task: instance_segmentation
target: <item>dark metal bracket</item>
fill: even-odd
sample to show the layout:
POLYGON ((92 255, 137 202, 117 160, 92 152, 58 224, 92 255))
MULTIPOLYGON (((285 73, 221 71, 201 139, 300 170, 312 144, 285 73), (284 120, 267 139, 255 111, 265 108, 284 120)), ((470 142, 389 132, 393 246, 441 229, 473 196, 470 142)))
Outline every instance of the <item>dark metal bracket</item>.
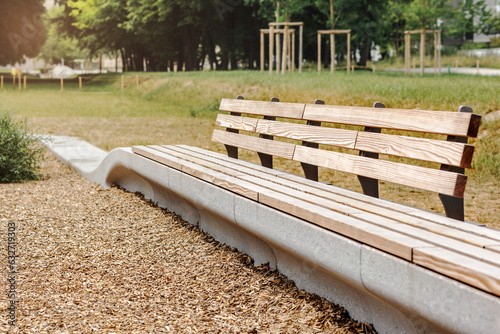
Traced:
MULTIPOLYGON (((445 211, 447 217, 459 220, 464 222, 464 199, 443 194, 439 194, 439 197, 444 207, 445 211)), ((441 170, 464 174, 465 170, 464 168, 442 164, 440 168, 441 170)), ((451 141, 455 142, 466 143, 468 142, 468 137, 448 136, 446 141, 451 141)), ((471 107, 465 106, 460 106, 457 112, 463 112, 472 113, 473 111, 471 107)))
MULTIPOLYGON (((225 146, 228 156, 229 157, 233 158, 238 159, 238 147, 233 146, 225 144, 225 146)), ((228 132, 239 133, 239 130, 235 129, 226 128, 227 133, 228 132)), ((230 115, 235 116, 241 116, 241 113, 239 113, 231 112, 230 115)), ((236 99, 240 100, 244 100, 244 97, 240 95, 238 95, 236 99)))
MULTIPOLYGON (((273 156, 265 153, 258 152, 258 155, 260 159, 262 166, 267 167, 272 169, 273 167, 273 156)), ((262 138, 272 140, 274 139, 274 137, 270 135, 260 134, 259 137, 262 138)), ((268 116, 264 116, 264 119, 273 121, 276 120, 276 117, 268 116)), ((271 102, 279 102, 279 98, 274 97, 272 99, 271 97, 271 102)))

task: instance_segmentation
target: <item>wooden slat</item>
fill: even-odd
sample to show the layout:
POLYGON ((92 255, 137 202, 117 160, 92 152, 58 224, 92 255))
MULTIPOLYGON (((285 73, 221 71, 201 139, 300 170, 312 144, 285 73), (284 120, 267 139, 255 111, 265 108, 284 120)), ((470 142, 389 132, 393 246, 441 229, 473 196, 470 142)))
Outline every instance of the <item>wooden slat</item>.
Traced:
POLYGON ((222 114, 218 114, 215 125, 225 127, 227 128, 241 130, 255 133, 258 119, 254 118, 245 117, 228 115, 222 114))
POLYGON ((268 205, 305 220, 313 222, 317 225, 382 250, 410 261, 412 260, 412 249, 418 247, 430 247, 432 245, 414 238, 371 224, 337 213, 329 210, 320 206, 305 202, 279 193, 269 191, 259 194, 259 202, 268 205))
POLYGON ((135 146, 131 150, 137 154, 153 160, 157 162, 173 168, 179 169, 173 166, 181 166, 181 171, 208 182, 256 201, 258 200, 258 187, 248 182, 216 172, 208 168, 206 168, 153 149, 149 147, 139 147, 135 146))
POLYGON ((427 248, 415 248, 413 254, 413 262, 417 264, 478 288, 496 295, 500 297, 500 268, 489 264, 439 247, 427 248))
MULTIPOLYGON (((404 233, 411 235, 423 229, 424 236, 426 231, 439 237, 451 238, 450 248, 465 244, 465 247, 460 246, 463 250, 468 249, 466 244, 482 247, 500 245, 500 241, 480 236, 460 230, 455 227, 445 226, 399 212, 387 209, 383 207, 336 194, 328 191, 280 178, 262 171, 237 163, 238 160, 229 161, 208 155, 192 150, 188 147, 165 146, 165 148, 179 152, 182 158, 188 158, 183 154, 188 154, 197 159, 201 159, 211 163, 219 164, 221 166, 212 166, 219 171, 238 175, 237 177, 300 199, 326 207, 343 214, 359 216, 366 221, 372 221, 377 224, 386 225, 390 228, 394 229, 406 228, 405 224, 411 229, 404 233), (454 243, 455 239, 462 244, 454 243)), ((437 244, 444 243, 443 239, 438 239, 437 244)))
POLYGON ((309 120, 342 124, 383 128, 450 135, 475 137, 479 127, 481 116, 470 113, 462 113, 439 111, 392 109, 387 108, 381 109, 376 108, 322 105, 306 104, 303 119, 309 120))
POLYGON ((357 132, 349 130, 323 127, 300 124, 272 121, 260 119, 257 123, 256 130, 259 133, 297 140, 329 145, 338 147, 353 148, 356 140, 357 132))
POLYGON ((269 140, 261 138, 237 134, 218 130, 214 130, 212 138, 213 141, 228 145, 235 146, 271 155, 285 158, 292 159, 295 147, 295 145, 293 144, 269 140))
POLYGON ((286 103, 282 102, 278 103, 259 101, 243 100, 229 99, 223 98, 219 109, 222 111, 235 112, 245 114, 280 117, 295 119, 301 119, 304 111, 305 104, 293 103, 286 103))
POLYGON ((474 146, 461 143, 438 140, 377 133, 369 132, 359 132, 355 145, 355 149, 396 156, 428 161, 434 162, 467 168, 470 168, 474 150, 474 146))
POLYGON ((500 254, 496 252, 480 247, 446 236, 434 232, 429 230, 416 227, 399 222, 387 217, 382 217, 375 214, 368 213, 354 213, 349 216, 354 218, 358 218, 376 225, 385 226, 389 229, 394 230, 407 235, 434 245, 438 247, 442 247, 454 252, 460 253, 463 255, 472 257, 500 268, 500 254))
MULTIPOLYGON (((398 220, 403 221, 403 216, 405 222, 413 224, 419 221, 428 222, 439 227, 460 231, 459 239, 477 245, 486 245, 500 243, 500 230, 487 228, 449 218, 440 214, 416 208, 399 203, 386 200, 369 197, 354 191, 319 182, 308 180, 300 176, 273 169, 268 169, 256 164, 243 160, 232 159, 223 154, 218 153, 190 146, 182 145, 176 145, 182 148, 218 159, 224 162, 233 163, 237 165, 246 167, 262 173, 277 177, 294 183, 285 183, 295 189, 302 189, 307 192, 314 192, 315 188, 323 192, 316 193, 322 196, 329 193, 334 198, 344 202, 349 205, 361 205, 373 212, 397 218, 398 220), (484 241, 475 237, 480 237, 485 238, 484 241), (366 207, 364 203, 372 205, 366 207)), ((439 228, 436 233, 443 233, 439 228)))
POLYGON ((293 158, 294 161, 304 162, 349 173, 355 174, 378 179, 384 181, 396 183, 457 197, 463 197, 467 177, 462 174, 454 173, 421 167, 402 164, 389 161, 371 159, 366 157, 358 156, 323 150, 313 149, 301 146, 297 146, 293 158))

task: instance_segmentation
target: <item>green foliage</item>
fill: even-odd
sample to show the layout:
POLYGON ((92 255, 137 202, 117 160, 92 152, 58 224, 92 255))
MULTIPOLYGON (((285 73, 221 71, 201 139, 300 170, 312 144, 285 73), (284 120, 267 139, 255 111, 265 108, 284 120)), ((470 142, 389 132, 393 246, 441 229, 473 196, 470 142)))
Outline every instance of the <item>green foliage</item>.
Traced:
POLYGON ((8 0, 10 1, 2 0, 0 4, 0 66, 15 63, 23 60, 23 56, 32 57, 37 55, 46 38, 46 33, 42 18, 45 11, 42 0, 8 0))
POLYGON ((17 124, 10 114, 0 107, 0 183, 15 183, 32 180, 39 180, 40 176, 39 171, 41 162, 43 158, 43 149, 37 143, 37 138, 29 134, 25 120, 17 124))

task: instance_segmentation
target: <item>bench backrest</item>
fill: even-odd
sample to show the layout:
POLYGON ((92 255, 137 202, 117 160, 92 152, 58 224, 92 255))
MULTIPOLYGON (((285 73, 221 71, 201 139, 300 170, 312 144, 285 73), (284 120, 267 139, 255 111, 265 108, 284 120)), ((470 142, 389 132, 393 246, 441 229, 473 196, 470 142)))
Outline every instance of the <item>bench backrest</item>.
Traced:
POLYGON ((467 178, 464 174, 464 168, 470 168, 474 147, 467 144, 467 137, 477 137, 481 116, 472 113, 471 108, 463 106, 456 112, 397 109, 386 108, 380 103, 376 103, 373 108, 325 105, 319 99, 313 104, 283 103, 274 98, 271 102, 251 101, 239 97, 235 99, 223 99, 219 110, 231 113, 218 115, 216 125, 227 128, 226 131, 214 130, 212 140, 225 144, 230 156, 237 158, 237 147, 259 152, 262 165, 272 168, 272 157, 277 156, 300 162, 308 179, 318 180, 317 166, 329 168, 348 173, 357 174, 365 194, 378 197, 378 180, 391 182, 439 193, 448 216, 463 220, 463 199, 467 178), (427 161, 441 164, 439 169, 412 164, 378 159, 379 154, 427 161), (320 149, 319 144, 330 146, 358 150, 358 155, 333 151, 328 149, 320 149), (414 136, 414 133, 446 135, 446 140, 432 139, 414 136), (364 127, 359 130, 321 126, 323 124, 346 125, 364 127), (259 137, 240 134, 239 130, 258 133, 259 137), (298 142, 271 140, 275 137, 291 139, 298 142), (391 130, 381 134, 382 129, 391 130), (247 116, 265 116, 260 118, 247 116))

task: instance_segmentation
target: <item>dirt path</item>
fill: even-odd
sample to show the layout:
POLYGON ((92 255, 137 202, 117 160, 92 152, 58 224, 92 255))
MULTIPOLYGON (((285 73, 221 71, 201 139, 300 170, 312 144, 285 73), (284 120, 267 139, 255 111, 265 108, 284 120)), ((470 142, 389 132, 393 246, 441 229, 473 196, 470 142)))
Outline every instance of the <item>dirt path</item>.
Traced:
POLYGON ((310 332, 355 333, 370 332, 371 326, 356 323, 349 318, 346 311, 331 303, 297 289, 291 282, 265 267, 254 268, 248 257, 214 241, 211 237, 184 222, 180 218, 145 201, 141 197, 116 188, 105 190, 72 172, 50 156, 44 165, 45 180, 22 184, 0 185, 0 246, 7 250, 7 225, 15 221, 17 242, 16 313, 16 327, 12 328, 7 324, 9 300, 7 294, 7 252, 2 251, 0 278, 0 331, 27 333, 112 333, 217 332, 232 333, 283 332, 306 333, 310 332))

